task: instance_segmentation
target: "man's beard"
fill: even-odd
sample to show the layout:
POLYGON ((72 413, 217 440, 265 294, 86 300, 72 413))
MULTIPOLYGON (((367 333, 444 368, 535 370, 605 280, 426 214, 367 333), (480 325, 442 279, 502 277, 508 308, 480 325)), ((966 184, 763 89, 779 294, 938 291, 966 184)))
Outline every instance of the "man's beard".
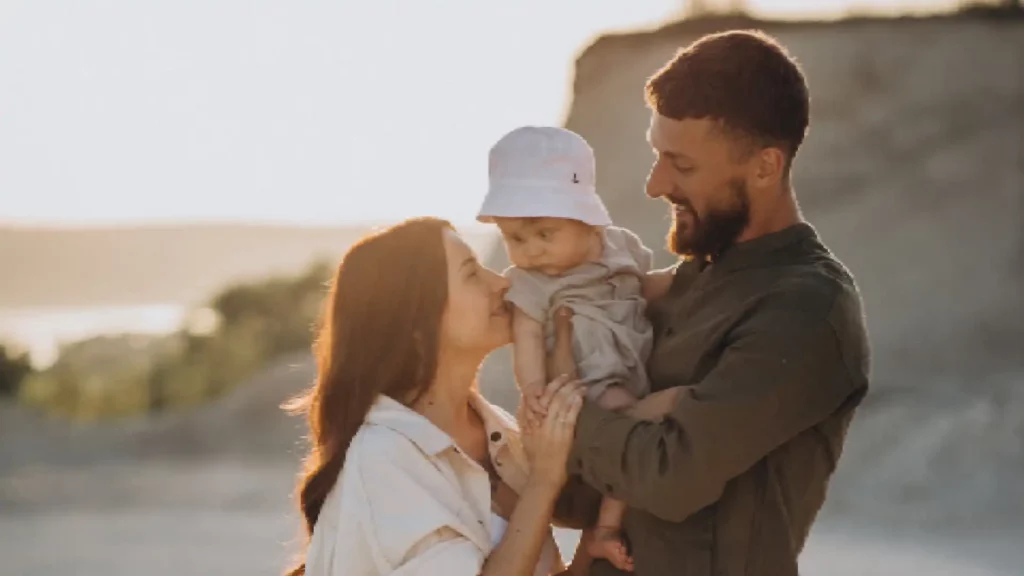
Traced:
POLYGON ((673 214, 673 224, 668 235, 668 249, 681 256, 702 261, 707 259, 716 260, 736 243, 738 238, 746 228, 750 219, 750 204, 748 190, 744 181, 737 179, 729 182, 728 186, 733 195, 730 207, 725 209, 712 209, 702 217, 698 216, 689 201, 685 199, 674 202, 688 209, 692 223, 692 228, 687 221, 682 222, 673 214))

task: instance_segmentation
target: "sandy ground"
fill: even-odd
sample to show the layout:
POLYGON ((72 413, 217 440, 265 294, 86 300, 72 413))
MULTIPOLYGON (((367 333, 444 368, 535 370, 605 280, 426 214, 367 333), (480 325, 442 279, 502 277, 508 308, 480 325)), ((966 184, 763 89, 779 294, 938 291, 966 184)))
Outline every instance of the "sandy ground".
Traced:
MULTIPOLYGON (((222 462, 217 465, 178 465, 113 467, 91 470, 41 471, 0 478, 0 576, 85 576, 278 575, 295 548, 298 525, 287 498, 293 472, 279 465, 248 465, 222 462)), ((804 575, 854 576, 927 574, 931 576, 1019 576, 1024 560, 1021 535, 975 533, 960 538, 884 533, 880 529, 858 530, 829 521, 818 525, 801 560, 804 575)), ((558 538, 566 556, 575 546, 576 533, 561 532, 558 538)))
MULTIPOLYGON (((286 513, 155 509, 151 510, 83 511, 20 514, 5 514, 0 521, 0 556, 3 560, 2 574, 14 576, 124 576, 146 574, 155 576, 206 575, 277 575, 288 557, 294 522, 286 513)), ((1006 550, 984 557, 969 557, 941 544, 859 538, 825 529, 813 536, 801 561, 804 575, 857 576, 903 576, 922 573, 931 576, 1017 576, 1024 561, 1024 552, 1006 550)), ((566 551, 574 545, 576 533, 564 532, 558 538, 566 551)))

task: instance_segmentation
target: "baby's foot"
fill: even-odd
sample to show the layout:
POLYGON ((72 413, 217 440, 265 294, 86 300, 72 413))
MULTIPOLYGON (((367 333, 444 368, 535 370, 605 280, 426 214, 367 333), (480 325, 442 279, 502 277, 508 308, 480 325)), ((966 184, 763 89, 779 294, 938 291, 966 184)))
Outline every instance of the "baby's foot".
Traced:
POLYGON ((587 547, 588 553, 595 558, 604 558, 620 570, 632 572, 634 568, 633 559, 629 556, 619 528, 599 526, 594 528, 587 547))

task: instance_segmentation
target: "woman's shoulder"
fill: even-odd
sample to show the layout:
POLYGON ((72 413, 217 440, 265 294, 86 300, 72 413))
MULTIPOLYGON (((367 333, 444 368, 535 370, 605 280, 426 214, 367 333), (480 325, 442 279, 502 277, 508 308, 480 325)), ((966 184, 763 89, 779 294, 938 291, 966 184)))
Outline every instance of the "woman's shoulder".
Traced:
POLYGON ((445 456, 428 454, 402 431, 379 423, 365 422, 351 442, 336 490, 325 512, 333 517, 326 522, 320 538, 331 540, 335 557, 349 555, 361 562, 375 563, 379 571, 389 571, 418 554, 416 546, 423 546, 434 534, 448 526, 461 526, 457 511, 462 508, 463 497, 459 485, 443 473, 438 463, 445 456))
POLYGON ((444 503, 459 488, 442 472, 441 455, 427 453, 411 439, 399 431, 377 424, 364 424, 351 443, 341 475, 341 499, 356 502, 358 507, 365 508, 371 519, 405 514, 414 507, 424 513, 429 509, 434 517, 443 515, 444 503))
POLYGON ((405 463, 413 463, 433 458, 454 445, 451 437, 440 429, 421 414, 402 404, 386 396, 381 396, 370 411, 365 421, 353 439, 349 450, 360 463, 377 466, 399 466, 405 463))

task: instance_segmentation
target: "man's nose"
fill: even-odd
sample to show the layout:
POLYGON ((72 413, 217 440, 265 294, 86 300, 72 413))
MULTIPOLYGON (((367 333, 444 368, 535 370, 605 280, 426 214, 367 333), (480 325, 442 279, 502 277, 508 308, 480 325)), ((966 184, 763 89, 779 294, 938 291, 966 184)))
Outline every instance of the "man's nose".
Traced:
POLYGON ((656 199, 667 195, 668 182, 663 169, 662 170, 660 161, 655 161, 648 175, 645 187, 645 193, 649 198, 656 199))

